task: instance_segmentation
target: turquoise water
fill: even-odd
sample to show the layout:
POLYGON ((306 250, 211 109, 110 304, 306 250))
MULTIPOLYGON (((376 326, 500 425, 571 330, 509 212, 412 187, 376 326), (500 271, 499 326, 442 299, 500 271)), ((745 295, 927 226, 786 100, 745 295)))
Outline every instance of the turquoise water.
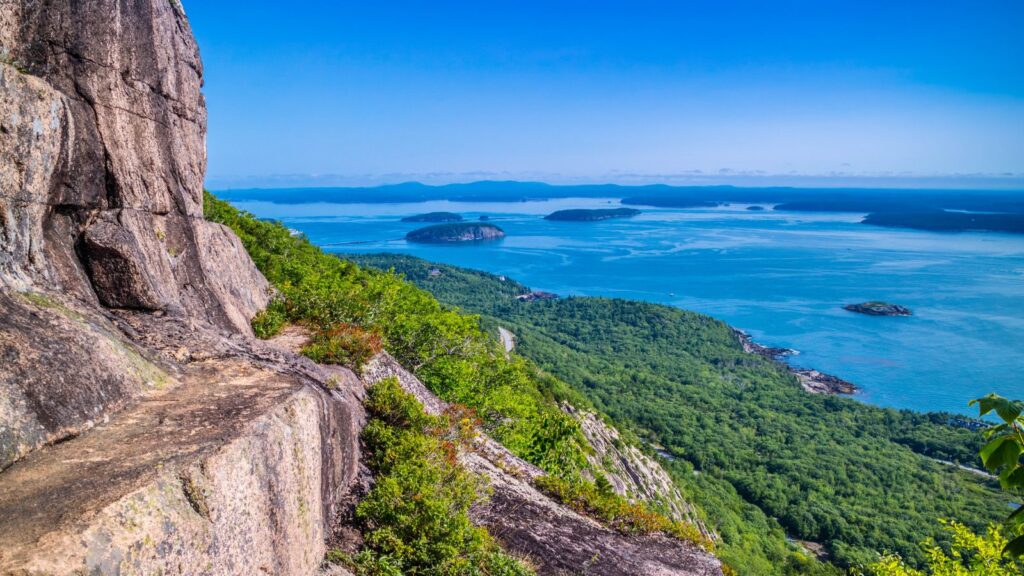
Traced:
POLYGON ((647 209, 637 218, 594 223, 548 222, 540 217, 557 209, 617 206, 614 200, 560 199, 520 203, 314 204, 235 203, 256 215, 280 219, 329 251, 344 253, 397 252, 512 277, 532 287, 565 295, 608 296, 656 302, 707 313, 749 332, 762 344, 800 350, 791 363, 835 374, 862 387, 858 399, 883 406, 968 413, 967 401, 990 391, 1024 398, 1024 236, 992 234, 947 234, 878 228, 859 224, 860 214, 752 212, 742 205, 711 209, 647 209), (445 246, 407 244, 401 237, 419 225, 397 222, 401 217, 431 211, 453 211, 472 219, 486 213, 509 234, 505 240, 492 244, 445 246), (916 313, 910 318, 869 317, 841 310, 842 304, 880 299, 908 306, 916 313))

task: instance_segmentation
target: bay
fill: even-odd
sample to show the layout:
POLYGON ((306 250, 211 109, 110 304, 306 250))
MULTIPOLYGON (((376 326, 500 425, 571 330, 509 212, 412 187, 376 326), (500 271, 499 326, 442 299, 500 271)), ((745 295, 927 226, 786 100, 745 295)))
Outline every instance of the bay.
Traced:
POLYGON ((616 198, 566 198, 542 201, 494 203, 436 201, 402 204, 290 204, 243 200, 234 204, 260 217, 276 219, 306 234, 312 242, 335 254, 393 252, 509 276, 534 288, 567 295, 616 297, 662 303, 709 314, 749 332, 759 343, 801 351, 790 363, 834 374, 861 387, 858 399, 878 405, 926 411, 939 410, 969 414, 968 400, 992 391, 1021 399, 1024 391, 1024 236, 988 233, 937 233, 860 225, 863 214, 751 211, 743 204, 701 209, 644 209, 638 217, 600 222, 551 222, 541 217, 558 209, 618 207, 616 198), (405 242, 404 234, 423 225, 399 222, 402 217, 434 211, 456 212, 473 221, 484 215, 507 232, 507 238, 496 243, 464 245, 426 245, 405 242), (843 310, 843 304, 879 299, 910 307, 915 315, 907 318, 865 316, 843 310))

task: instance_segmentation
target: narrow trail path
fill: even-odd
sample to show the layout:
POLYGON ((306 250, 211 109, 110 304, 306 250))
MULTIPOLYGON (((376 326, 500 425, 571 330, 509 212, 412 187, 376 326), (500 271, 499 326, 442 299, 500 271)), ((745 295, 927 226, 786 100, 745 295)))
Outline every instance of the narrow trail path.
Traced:
POLYGON ((515 343, 516 337, 512 332, 503 327, 499 327, 498 330, 500 339, 505 349, 506 355, 510 354, 514 350, 516 342, 515 343))

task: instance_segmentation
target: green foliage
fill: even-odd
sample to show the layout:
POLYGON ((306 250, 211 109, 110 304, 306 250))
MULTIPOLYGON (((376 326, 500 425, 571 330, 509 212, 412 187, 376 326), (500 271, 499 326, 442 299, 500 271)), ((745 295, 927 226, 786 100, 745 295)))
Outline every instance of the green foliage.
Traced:
POLYGON ((647 534, 655 532, 662 532, 696 544, 710 551, 714 549, 714 543, 704 537, 696 527, 689 523, 670 520, 643 503, 629 501, 613 492, 606 478, 598 475, 598 482, 594 484, 581 480, 567 479, 550 476, 544 476, 535 481, 538 488, 574 509, 602 521, 618 531, 629 534, 647 534))
POLYGON ((259 312, 253 319, 251 323, 255 334, 258 338, 265 339, 271 338, 277 334, 288 322, 288 316, 284 305, 284 301, 280 299, 275 299, 269 304, 267 308, 259 312))
POLYGON ((367 270, 325 253, 279 223, 257 219, 206 193, 204 207, 207 219, 229 226, 239 237, 258 268, 279 292, 279 297, 252 321, 254 330, 259 337, 273 336, 287 323, 303 324, 313 331, 314 338, 304 352, 318 361, 342 364, 357 368, 382 347, 413 372, 433 391, 446 400, 470 406, 478 411, 488 432, 516 454, 554 474, 566 476, 586 469, 586 443, 575 419, 559 410, 557 401, 573 395, 568 388, 519 357, 506 358, 499 344, 480 330, 479 319, 442 306, 433 296, 391 273, 367 270))
MULTIPOLYGON (((980 456, 985 467, 998 476, 1001 487, 1008 492, 1018 498, 1024 495, 1024 464, 1021 457, 1024 453, 1024 417, 1020 416, 1024 408, 1024 402, 1017 400, 1009 400, 994 394, 974 400, 970 404, 979 406, 980 417, 995 412, 1002 422, 985 430, 987 442, 980 451, 980 456)), ((1024 503, 1018 503, 1015 510, 1006 518, 1007 530, 1016 537, 1006 543, 1005 552, 1016 558, 1024 557, 1024 503)))
POLYGON ((418 401, 403 390, 397 380, 393 378, 378 383, 369 390, 366 405, 370 418, 361 436, 368 454, 367 464, 375 474, 375 483, 371 491, 356 507, 356 517, 363 529, 366 547, 349 560, 335 555, 333 559, 347 564, 361 575, 495 575, 516 576, 534 573, 528 566, 504 553, 484 530, 473 525, 468 515, 469 507, 483 499, 481 482, 458 465, 457 452, 471 448, 473 420, 464 410, 438 416, 427 415, 418 401))
POLYGON ((888 554, 868 567, 868 573, 874 576, 1016 576, 1024 573, 1024 566, 1012 559, 1005 557, 1002 552, 1008 541, 996 525, 990 526, 984 535, 977 535, 964 525, 954 522, 942 522, 944 529, 950 536, 951 544, 948 552, 931 540, 926 542, 922 548, 927 560, 925 568, 920 570, 909 567, 897 554, 888 554))
POLYGON ((918 544, 931 536, 943 545, 950 537, 936 525, 937 518, 955 518, 976 529, 1000 518, 1007 502, 985 479, 932 459, 975 465, 982 438, 978 432, 949 425, 950 414, 923 414, 879 408, 842 398, 807 394, 783 367, 745 352, 729 327, 713 318, 661 305, 595 298, 574 298, 524 303, 513 298, 529 289, 509 279, 403 256, 377 255, 354 258, 358 262, 401 273, 445 302, 481 314, 483 326, 505 326, 517 334, 517 351, 589 397, 598 409, 652 444, 663 446, 675 460, 665 464, 689 499, 699 503, 723 541, 717 553, 743 574, 813 573, 828 569, 813 561, 802 567, 801 552, 786 537, 826 544, 833 562, 845 566, 865 565, 877 558, 876 550, 893 550, 915 566, 926 559, 918 544))

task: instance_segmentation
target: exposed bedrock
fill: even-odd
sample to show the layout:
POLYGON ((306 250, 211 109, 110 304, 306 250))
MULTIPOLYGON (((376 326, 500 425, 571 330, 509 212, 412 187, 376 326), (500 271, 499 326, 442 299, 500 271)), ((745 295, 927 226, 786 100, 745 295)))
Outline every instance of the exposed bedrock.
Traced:
POLYGON ((310 575, 319 567, 343 506, 358 483, 358 431, 364 421, 358 389, 343 387, 329 391, 310 385, 305 378, 264 369, 245 359, 206 360, 189 365, 167 390, 149 394, 108 422, 75 439, 33 453, 4 472, 0 488, 0 574, 271 574, 310 575))
POLYGON ((202 187, 205 168, 206 109, 202 93, 202 70, 198 50, 179 2, 171 0, 67 0, 21 1, 0 4, 0 185, 0 280, 12 289, 52 289, 114 308, 162 310, 233 331, 249 332, 248 319, 267 301, 269 287, 234 240, 202 218, 202 187))

